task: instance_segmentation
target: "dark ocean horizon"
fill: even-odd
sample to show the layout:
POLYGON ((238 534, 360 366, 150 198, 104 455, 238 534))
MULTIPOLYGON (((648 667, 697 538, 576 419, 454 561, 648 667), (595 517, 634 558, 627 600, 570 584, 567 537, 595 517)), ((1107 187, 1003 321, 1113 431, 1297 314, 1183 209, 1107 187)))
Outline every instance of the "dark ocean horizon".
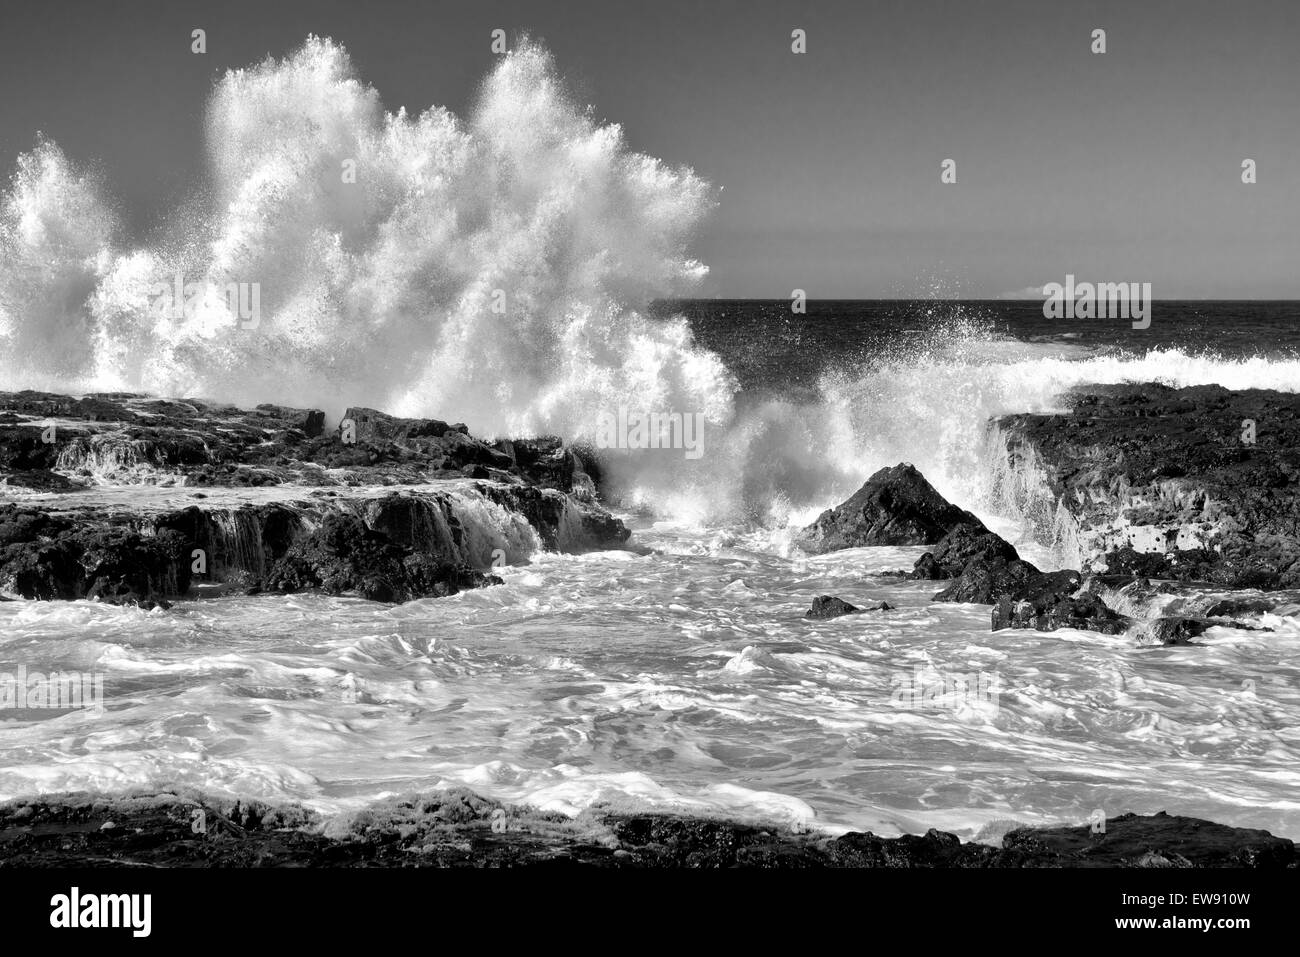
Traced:
POLYGON ((1289 359, 1300 355, 1300 300, 1153 300, 1148 329, 1134 329, 1129 318, 1046 318, 1042 300, 922 299, 841 299, 807 300, 805 314, 793 313, 790 299, 659 299, 651 306, 655 316, 685 315, 699 344, 719 354, 745 390, 756 388, 803 391, 827 368, 851 366, 858 368, 958 342, 1018 342, 1062 346, 1063 354, 1081 358, 1099 356, 1140 357, 1158 349, 1211 359, 1289 359))

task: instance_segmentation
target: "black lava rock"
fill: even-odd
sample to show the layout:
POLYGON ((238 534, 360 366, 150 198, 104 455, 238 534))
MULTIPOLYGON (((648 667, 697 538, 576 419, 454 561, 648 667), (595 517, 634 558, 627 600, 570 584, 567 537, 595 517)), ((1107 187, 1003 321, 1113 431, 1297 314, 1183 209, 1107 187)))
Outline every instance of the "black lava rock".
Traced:
POLYGON ((957 526, 966 525, 980 534, 988 531, 975 516, 947 502, 911 464, 900 464, 877 471, 853 496, 836 508, 827 510, 796 536, 795 544, 809 554, 818 554, 846 548, 881 545, 920 545, 938 542, 957 526))

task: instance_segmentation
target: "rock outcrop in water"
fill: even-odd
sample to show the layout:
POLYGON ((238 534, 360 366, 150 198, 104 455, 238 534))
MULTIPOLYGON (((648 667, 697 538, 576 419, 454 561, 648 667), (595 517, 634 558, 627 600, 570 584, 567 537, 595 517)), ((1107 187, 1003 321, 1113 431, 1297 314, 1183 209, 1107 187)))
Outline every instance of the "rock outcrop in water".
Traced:
POLYGON ((325 432, 323 412, 265 405, 251 411, 195 400, 167 400, 119 393, 74 397, 25 392, 0 394, 0 495, 10 500, 0 506, 0 594, 31 599, 96 598, 111 602, 165 605, 197 584, 286 592, 314 589, 390 602, 439 595, 498 581, 487 569, 524 560, 537 548, 572 551, 622 546, 629 530, 598 504, 589 456, 552 438, 481 442, 459 424, 392 417, 370 409, 348 409, 337 430, 325 432))
POLYGON ((1010 415, 995 421, 1007 454, 1005 497, 1024 514, 1037 516, 1043 538, 1067 534, 1095 569, 1118 574, 1210 583, 1233 588, 1283 589, 1300 587, 1300 396, 1263 389, 1232 391, 1216 386, 1181 388, 1145 384, 1079 387, 1064 397, 1071 410, 1063 415, 1010 415))
POLYGON ((167 529, 157 529, 154 534, 143 534, 139 529, 115 525, 107 521, 82 521, 10 504, 0 506, 0 587, 14 596, 47 600, 88 598, 117 603, 136 603, 151 606, 183 593, 190 587, 190 544, 182 535, 167 529))
POLYGON ((348 408, 336 429, 324 432, 325 413, 263 404, 252 410, 194 399, 167 399, 120 393, 74 397, 29 391, 0 394, 0 486, 68 490, 87 485, 140 484, 235 487, 291 484, 317 486, 406 485, 433 480, 469 477, 514 481, 589 497, 594 493, 587 454, 552 437, 487 443, 473 438, 465 426, 428 419, 401 419, 365 408, 348 408))
POLYGON ((1108 607, 1100 596, 1086 587, 1079 573, 1073 569, 1047 573, 1038 573, 998 595, 992 614, 992 629, 1013 628, 1032 628, 1039 631, 1053 631, 1063 628, 1086 630, 1112 635, 1125 633, 1132 625, 1132 620, 1108 607))
POLYGON ((331 594, 354 593, 366 599, 384 602, 399 602, 421 597, 443 597, 467 588, 502 582, 499 578, 485 574, 464 564, 432 557, 428 552, 394 540, 353 514, 331 512, 326 514, 317 530, 296 540, 276 562, 261 586, 269 591, 290 592, 319 589, 331 594))
POLYGON ((947 502, 912 464, 901 463, 896 466, 879 470, 852 496, 836 508, 827 510, 795 537, 794 544, 809 554, 819 554, 846 548, 887 545, 920 545, 938 542, 957 527, 964 526, 978 533, 986 533, 987 529, 975 516, 947 502))
POLYGON ((892 606, 882 601, 868 607, 858 607, 837 597, 822 594, 814 599, 804 617, 813 620, 828 620, 846 615, 862 613, 868 611, 892 610, 892 606))
MULTIPOLYGON (((1098 576, 1069 569, 1045 573, 1020 557, 1014 546, 985 527, 976 517, 946 501, 913 466, 904 464, 876 472, 850 500, 822 515, 796 537, 795 544, 812 553, 866 545, 935 543, 904 577, 950 582, 933 600, 992 605, 991 629, 1024 628, 1047 632, 1069 627, 1112 635, 1129 634, 1148 644, 1186 644, 1212 626, 1253 627, 1227 616, 1229 611, 1201 608, 1190 614, 1175 614, 1175 605, 1156 615, 1136 616, 1111 607, 1106 597, 1129 586, 1129 593, 1120 597, 1127 606, 1151 605, 1155 590, 1136 601, 1132 587, 1146 580, 1134 571, 1152 563, 1164 571, 1163 556, 1143 556, 1145 562, 1119 561, 1120 573, 1098 576)), ((804 617, 812 619, 832 618, 862 610, 837 598, 820 596, 804 617)), ((1124 555, 1135 554, 1127 546, 1124 555)))
POLYGON ((1089 630, 1107 634, 1122 634, 1133 626, 1133 620, 1109 608, 1100 595, 1086 587, 1083 577, 1075 570, 1043 572, 1028 562, 987 551, 973 555, 949 587, 934 595, 934 601, 992 604, 991 628, 995 631, 1005 628, 1030 628, 1040 631, 1053 631, 1063 628, 1089 630))
POLYGON ((963 524, 955 527, 938 542, 932 551, 925 553, 915 564, 910 578, 940 580, 958 578, 972 560, 978 558, 994 561, 1016 562, 1020 558, 1013 545, 981 526, 963 524))
MULTIPOLYGON (((933 597, 935 601, 992 604, 991 629, 1030 628, 1042 631, 1076 628, 1117 635, 1131 629, 1133 621, 1109 608, 1097 593, 1084 588, 1078 571, 1043 572, 1020 558, 1014 546, 986 528, 975 516, 947 502, 912 465, 903 464, 876 472, 854 496, 837 508, 824 513, 796 537, 796 544, 812 553, 866 545, 937 544, 917 561, 908 577, 921 580, 951 580, 949 585, 933 597)), ((836 597, 820 596, 804 617, 823 620, 861 611, 836 597)), ((1192 628, 1164 627, 1161 636, 1186 638, 1192 628)))
POLYGON ((80 793, 12 801, 0 807, 0 867, 117 866, 511 867, 568 864, 594 867, 753 868, 797 867, 986 868, 990 867, 1289 868, 1300 862, 1293 842, 1264 832, 1164 814, 1118 816, 1107 820, 1104 833, 1093 833, 1090 825, 1013 829, 1001 837, 1000 845, 961 841, 957 836, 935 830, 891 839, 856 831, 836 837, 791 831, 790 827, 668 814, 589 811, 575 819, 490 800, 462 788, 396 798, 329 820, 301 807, 232 800, 180 789, 140 791, 113 797, 80 793))

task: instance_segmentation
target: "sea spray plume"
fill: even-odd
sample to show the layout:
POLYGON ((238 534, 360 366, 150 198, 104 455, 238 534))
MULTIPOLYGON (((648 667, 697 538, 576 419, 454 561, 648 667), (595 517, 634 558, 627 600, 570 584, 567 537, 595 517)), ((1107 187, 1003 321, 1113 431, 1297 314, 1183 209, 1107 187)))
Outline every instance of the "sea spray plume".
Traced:
POLYGON ((547 53, 527 43, 505 58, 484 83, 478 105, 466 123, 440 108, 415 116, 385 113, 374 90, 358 82, 342 47, 314 37, 294 56, 228 75, 213 94, 209 122, 215 196, 222 209, 209 267, 210 282, 261 281, 266 319, 253 335, 231 328, 200 353, 222 376, 203 373, 210 392, 267 395, 291 382, 298 402, 381 405, 397 413, 463 419, 483 434, 553 432, 580 439, 600 410, 634 398, 725 417, 730 397, 718 360, 696 355, 682 329, 656 327, 630 308, 656 291, 667 292, 703 273, 684 253, 688 236, 709 205, 707 186, 687 171, 673 171, 624 149, 619 128, 597 125, 566 98, 547 53), (343 183, 340 168, 355 161, 356 183, 343 183))
POLYGON ((815 380, 816 397, 804 400, 754 391, 738 398, 730 428, 712 435, 706 469, 644 489, 652 475, 638 462, 642 496, 649 504, 670 505, 669 513, 701 519, 738 518, 768 526, 803 525, 822 510, 847 498, 877 468, 915 459, 938 442, 945 449, 961 437, 949 435, 940 424, 907 414, 915 395, 928 391, 922 369, 927 361, 941 356, 953 363, 980 362, 992 341, 987 320, 964 305, 935 302, 923 311, 919 327, 893 343, 873 344, 869 350, 848 350, 815 380), (881 395, 877 384, 888 382, 888 394, 881 395), (892 375, 895 369, 907 370, 901 378, 892 375))
POLYGON ((77 384, 94 372, 97 342, 88 303, 101 279, 111 267, 117 220, 110 206, 101 199, 98 178, 72 166, 57 145, 41 136, 34 150, 21 155, 0 208, 0 389, 63 383, 77 384))
MULTIPOLYGON (((437 107, 415 116, 384 111, 377 92, 358 80, 345 49, 328 39, 312 37, 293 55, 226 74, 210 97, 207 128, 211 172, 206 218, 189 241, 150 244, 126 254, 113 254, 99 215, 77 214, 53 251, 35 241, 6 275, 6 334, 50 372, 43 386, 129 388, 164 394, 201 394, 248 404, 264 401, 322 405, 334 415, 349 403, 462 420, 482 434, 555 432, 578 440, 590 433, 600 412, 633 402, 651 409, 705 414, 716 425, 729 419, 734 385, 717 357, 695 347, 684 321, 652 322, 637 310, 650 296, 681 292, 706 271, 685 252, 693 230, 712 204, 708 185, 690 172, 629 151, 617 126, 601 125, 566 96, 546 52, 527 41, 502 60, 483 85, 478 104, 466 122, 437 107), (158 314, 156 287, 175 278, 209 288, 252 282, 260 287, 262 319, 256 328, 241 327, 219 296, 202 296, 178 318, 158 314), (48 295, 52 279, 36 270, 45 261, 67 262, 66 294, 48 295), (41 346, 63 329, 78 342, 75 355, 41 346), (49 300, 64 304, 57 316, 33 305, 49 300), (345 164, 356 170, 355 183, 344 180, 345 164)), ((34 174, 30 166, 67 170, 53 147, 24 164, 9 199, 9 221, 55 216, 56 191, 78 185, 71 172, 34 174)), ((93 189, 82 185, 81 208, 93 205, 93 189)))

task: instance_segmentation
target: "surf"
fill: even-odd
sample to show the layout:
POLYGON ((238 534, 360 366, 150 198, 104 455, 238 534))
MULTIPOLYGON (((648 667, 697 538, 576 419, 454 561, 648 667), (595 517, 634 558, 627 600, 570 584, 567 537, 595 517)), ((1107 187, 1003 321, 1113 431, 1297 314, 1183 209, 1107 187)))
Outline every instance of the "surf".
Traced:
POLYGON ((438 105, 416 113, 388 110, 340 44, 314 35, 290 55, 229 72, 216 83, 206 108, 207 174, 165 229, 133 240, 116 214, 111 185, 45 138, 20 158, 0 212, 0 388, 194 395, 251 406, 264 401, 323 408, 333 424, 347 404, 463 422, 483 438, 551 434, 596 447, 620 408, 698 425, 698 458, 670 448, 602 448, 609 496, 624 507, 697 525, 789 527, 848 497, 875 469, 909 460, 949 499, 988 515, 998 511, 996 446, 987 441, 989 421, 1002 414, 1057 410, 1061 392, 1082 383, 1157 382, 1296 389, 1300 361, 1226 358, 1174 348, 1096 356, 1071 346, 998 340, 954 304, 934 303, 929 334, 826 369, 798 394, 744 392, 721 354, 701 346, 683 315, 652 316, 650 300, 697 289, 708 268, 689 254, 691 240, 717 203, 714 187, 692 172, 629 149, 619 125, 599 122, 568 95, 550 54, 531 42, 502 57, 463 118, 438 105), (177 283, 200 290, 257 287, 260 320, 247 323, 225 295, 194 295, 182 309, 156 309, 159 285, 177 283))
POLYGON ((336 409, 352 404, 467 421, 479 435, 588 434, 598 410, 633 404, 726 422, 735 390, 719 358, 695 347, 684 323, 656 324, 637 308, 652 295, 690 290, 708 270, 685 252, 693 232, 714 204, 712 187, 690 171, 629 150, 619 126, 599 123, 567 95, 549 54, 528 42, 506 56, 484 81, 476 106, 463 119, 436 105, 415 115, 385 110, 377 91, 363 82, 342 45, 313 36, 294 54, 228 73, 216 84, 207 107, 208 174, 189 204, 172 218, 194 227, 127 243, 106 185, 45 139, 21 158, 0 212, 0 380, 6 388, 43 388, 56 391, 129 390, 166 395, 195 394, 246 405, 274 401, 336 409), (222 296, 195 296, 180 316, 154 308, 158 286, 180 275, 200 289, 258 283, 262 320, 253 329, 235 320, 222 296))

